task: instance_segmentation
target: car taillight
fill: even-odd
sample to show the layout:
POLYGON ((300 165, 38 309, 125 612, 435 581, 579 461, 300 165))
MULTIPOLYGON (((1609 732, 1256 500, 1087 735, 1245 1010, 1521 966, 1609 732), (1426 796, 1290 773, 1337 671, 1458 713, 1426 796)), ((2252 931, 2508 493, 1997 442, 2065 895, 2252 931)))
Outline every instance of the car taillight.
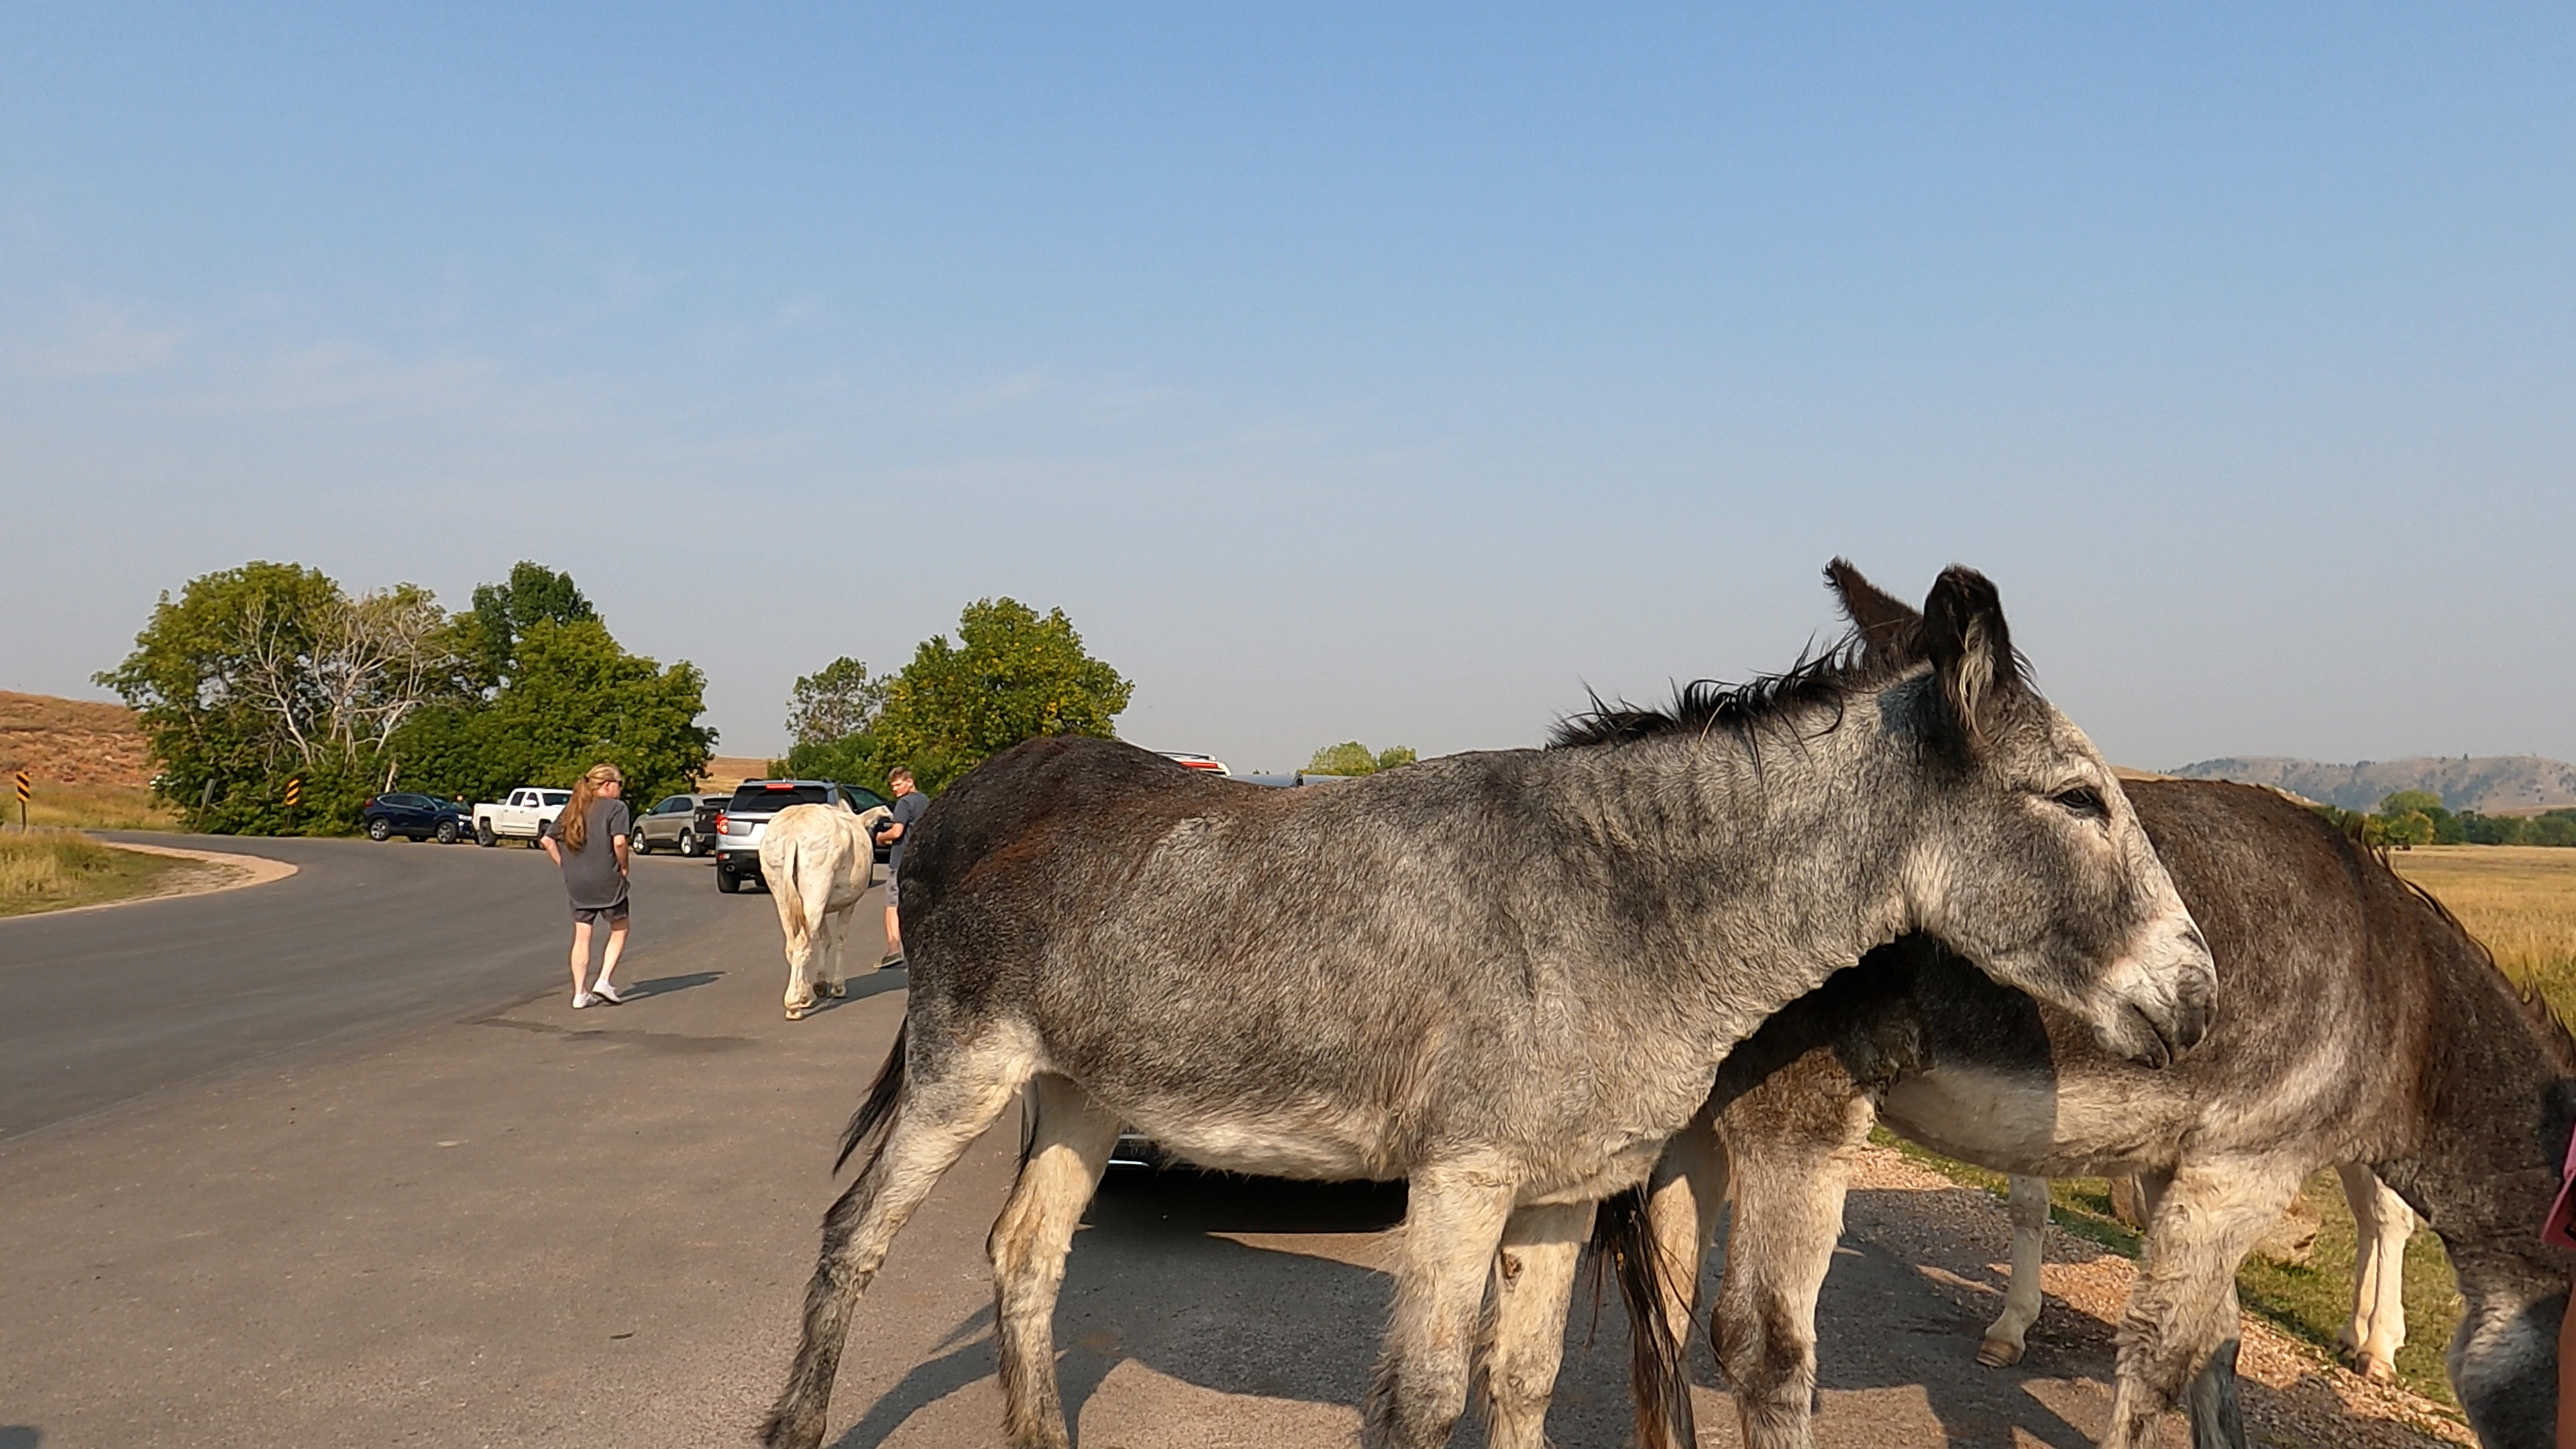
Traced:
POLYGON ((720 836, 728 831, 726 812, 718 811, 715 816, 715 829, 720 836))

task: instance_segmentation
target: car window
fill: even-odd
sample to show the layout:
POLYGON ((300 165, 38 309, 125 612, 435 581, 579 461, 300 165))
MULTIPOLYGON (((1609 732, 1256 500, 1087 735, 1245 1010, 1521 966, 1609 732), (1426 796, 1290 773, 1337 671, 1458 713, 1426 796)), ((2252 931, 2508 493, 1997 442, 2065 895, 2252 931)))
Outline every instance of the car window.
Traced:
POLYGON ((561 805, 568 804, 571 797, 570 791, 554 791, 550 790, 541 792, 541 803, 547 805, 561 805))
POLYGON ((746 785, 735 792, 727 808, 732 812, 774 812, 799 803, 825 803, 829 798, 828 787, 817 785, 798 785, 773 788, 762 785, 746 785))
POLYGON ((862 814, 868 810, 881 807, 891 808, 889 802, 874 792, 862 787, 844 786, 853 808, 862 814))
POLYGON ((660 814, 673 814, 689 809, 686 796, 675 796, 666 798, 656 806, 653 813, 660 814))

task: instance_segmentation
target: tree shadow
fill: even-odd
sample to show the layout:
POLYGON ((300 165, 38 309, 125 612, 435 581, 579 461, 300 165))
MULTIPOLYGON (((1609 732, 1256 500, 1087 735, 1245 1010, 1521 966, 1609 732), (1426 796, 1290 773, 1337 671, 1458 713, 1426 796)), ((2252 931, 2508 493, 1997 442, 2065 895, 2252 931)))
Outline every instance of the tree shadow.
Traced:
POLYGON ((42 1437, 41 1431, 34 1426, 22 1425, 0 1425, 0 1449, 36 1449, 42 1437))

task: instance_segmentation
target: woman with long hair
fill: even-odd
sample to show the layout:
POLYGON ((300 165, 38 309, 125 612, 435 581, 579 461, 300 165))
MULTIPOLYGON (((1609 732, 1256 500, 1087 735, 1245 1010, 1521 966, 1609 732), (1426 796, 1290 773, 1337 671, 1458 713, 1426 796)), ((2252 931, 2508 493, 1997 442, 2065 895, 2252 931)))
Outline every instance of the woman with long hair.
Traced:
POLYGON ((555 823, 540 834, 541 845, 561 869, 574 920, 570 959, 574 1009, 625 1001, 610 980, 629 936, 628 874, 629 812, 622 800, 622 776, 615 765, 602 762, 585 771, 555 823), (593 925, 604 920, 607 926, 607 941, 598 977, 585 988, 593 925))

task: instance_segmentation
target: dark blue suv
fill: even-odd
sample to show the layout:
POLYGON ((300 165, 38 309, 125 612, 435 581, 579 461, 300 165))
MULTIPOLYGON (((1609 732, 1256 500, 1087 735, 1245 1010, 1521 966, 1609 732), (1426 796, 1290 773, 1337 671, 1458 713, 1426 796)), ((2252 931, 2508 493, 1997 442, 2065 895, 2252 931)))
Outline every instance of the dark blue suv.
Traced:
POLYGON ((397 834, 419 841, 433 838, 449 845, 472 833, 471 808, 463 802, 415 793, 388 793, 367 799, 360 812, 365 833, 373 840, 382 842, 397 834))

